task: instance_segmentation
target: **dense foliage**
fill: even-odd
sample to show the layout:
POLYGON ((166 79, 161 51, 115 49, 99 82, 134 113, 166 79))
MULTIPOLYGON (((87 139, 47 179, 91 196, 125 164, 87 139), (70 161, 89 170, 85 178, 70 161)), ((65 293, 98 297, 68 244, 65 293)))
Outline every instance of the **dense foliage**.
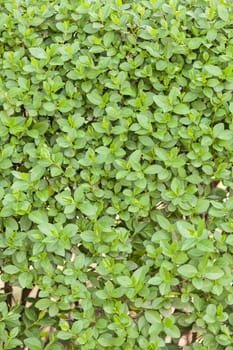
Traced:
POLYGON ((185 334, 189 334, 189 344, 184 349, 233 349, 233 291, 232 287, 233 247, 233 95, 233 5, 231 0, 107 0, 54 0, 0 0, 0 151, 0 264, 1 268, 0 319, 0 349, 58 350, 63 349, 116 349, 133 350, 178 349, 185 334))

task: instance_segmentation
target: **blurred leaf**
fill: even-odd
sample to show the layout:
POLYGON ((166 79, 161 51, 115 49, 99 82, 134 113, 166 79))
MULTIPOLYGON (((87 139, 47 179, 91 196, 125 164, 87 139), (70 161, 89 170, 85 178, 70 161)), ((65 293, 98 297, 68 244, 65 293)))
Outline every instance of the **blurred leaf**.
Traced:
POLYGON ((196 275, 197 271, 197 270, 194 265, 189 264, 185 264, 185 265, 180 266, 177 270, 180 274, 186 278, 191 278, 196 275))
POLYGON ((35 337, 29 337, 24 340, 25 345, 27 346, 29 350, 39 350, 43 349, 42 343, 35 337))
POLYGON ((212 280, 216 280, 220 278, 224 275, 224 273, 219 267, 215 266, 207 268, 204 274, 204 278, 205 277, 208 279, 212 280))
POLYGON ((35 47, 37 48, 29 48, 29 51, 33 57, 40 59, 47 59, 48 55, 47 57, 47 54, 43 48, 35 47))

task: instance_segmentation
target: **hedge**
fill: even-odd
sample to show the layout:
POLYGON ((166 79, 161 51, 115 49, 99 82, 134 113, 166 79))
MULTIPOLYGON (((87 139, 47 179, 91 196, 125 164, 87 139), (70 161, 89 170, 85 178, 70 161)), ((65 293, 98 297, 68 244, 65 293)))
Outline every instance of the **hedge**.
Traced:
POLYGON ((54 0, 0 0, 0 267, 0 349, 56 350, 67 349, 154 350, 158 349, 233 350, 233 169, 233 2, 223 0, 98 0, 54 0))

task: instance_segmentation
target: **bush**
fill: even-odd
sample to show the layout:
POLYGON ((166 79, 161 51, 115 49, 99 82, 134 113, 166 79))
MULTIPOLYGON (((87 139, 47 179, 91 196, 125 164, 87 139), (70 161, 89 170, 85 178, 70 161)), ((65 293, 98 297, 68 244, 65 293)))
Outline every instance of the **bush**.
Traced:
POLYGON ((232 178, 233 144, 233 62, 233 6, 231 1, 184 0, 86 1, 5 0, 0 2, 1 55, 0 170, 0 251, 1 278, 0 315, 1 349, 57 350, 62 349, 119 349, 130 350, 177 349, 184 346, 181 340, 188 334, 189 344, 184 349, 233 349, 233 301, 232 278, 233 254, 233 182, 232 178))

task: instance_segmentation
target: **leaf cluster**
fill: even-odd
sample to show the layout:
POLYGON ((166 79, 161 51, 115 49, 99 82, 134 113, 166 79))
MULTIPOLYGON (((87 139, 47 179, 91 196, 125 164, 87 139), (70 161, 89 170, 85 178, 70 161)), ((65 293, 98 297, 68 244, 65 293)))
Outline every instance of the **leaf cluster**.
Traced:
POLYGON ((179 349, 181 336, 190 333, 192 338, 185 350, 233 350, 233 302, 232 279, 233 257, 233 62, 233 6, 231 1, 191 0, 108 0, 50 1, 40 0, 0 1, 0 282, 0 349, 58 350, 62 349, 103 350, 149 350, 179 349))

